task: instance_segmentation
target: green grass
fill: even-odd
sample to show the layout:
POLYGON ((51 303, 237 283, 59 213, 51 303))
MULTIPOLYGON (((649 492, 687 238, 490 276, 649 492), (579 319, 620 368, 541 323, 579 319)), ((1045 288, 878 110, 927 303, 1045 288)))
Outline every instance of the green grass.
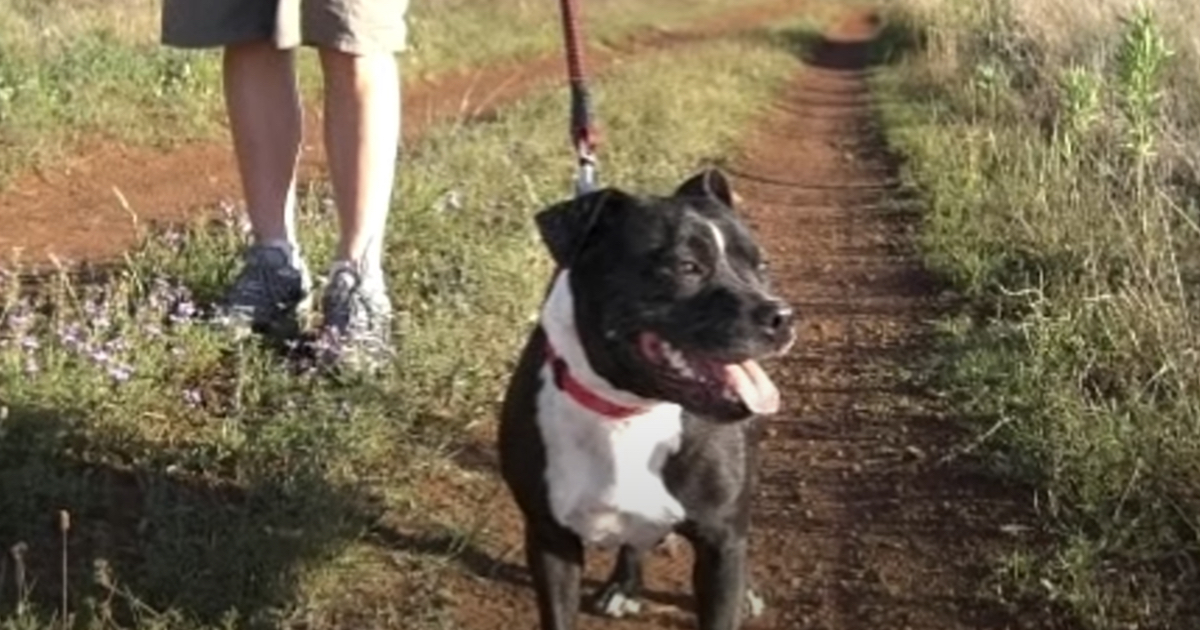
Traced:
POLYGON ((1195 42, 1169 28, 1187 7, 1164 0, 1139 13, 1116 2, 1091 4, 994 0, 949 5, 911 0, 893 16, 910 43, 922 43, 876 79, 891 141, 906 157, 905 176, 927 202, 922 241, 928 263, 957 287, 967 303, 962 313, 944 322, 945 385, 982 431, 977 448, 988 455, 997 473, 1029 485, 1055 546, 1008 559, 1004 567, 1012 586, 1050 597, 1092 628, 1186 628, 1200 624, 1196 593, 1200 585, 1200 372, 1197 274, 1200 264, 1195 148, 1198 83, 1195 42))
MULTIPOLYGON (((188 315, 217 294, 233 270, 241 235, 233 224, 200 225, 153 238, 108 282, 88 287, 57 278, 31 292, 8 273, 0 282, 0 591, 0 630, 58 628, 60 587, 58 510, 69 510, 67 614, 72 628, 391 627, 415 630, 451 627, 454 578, 467 572, 465 556, 485 531, 497 482, 450 457, 480 423, 490 423, 505 378, 535 314, 550 267, 530 221, 532 212, 566 195, 573 172, 561 126, 567 96, 557 89, 525 100, 489 122, 436 128, 412 148, 402 168, 385 260, 393 299, 403 315, 396 326, 401 349, 391 374, 379 380, 335 379, 300 370, 256 342, 239 342, 188 315), (380 522, 407 535, 373 532, 380 522), (23 542, 19 560, 9 549, 23 542)), ((794 67, 794 56, 765 38, 713 43, 624 65, 595 86, 605 137, 601 177, 635 191, 667 191, 701 165, 720 160, 794 67)), ((305 193, 299 222, 306 256, 318 270, 328 260, 334 232, 325 189, 318 183, 305 193)))
MULTIPOLYGON (((165 145, 217 133, 223 121, 219 53, 171 50, 158 45, 159 0, 0 0, 0 188, 21 169, 64 157, 84 142, 119 141, 165 145)), ((521 0, 455 0, 413 3, 410 13, 410 50, 402 56, 404 76, 412 78, 533 56, 561 46, 556 3, 521 0)), ((738 4, 730 0, 663 0, 650 8, 634 0, 611 0, 587 6, 586 17, 592 40, 616 39, 656 24, 677 25, 738 4)), ((302 55, 301 74, 306 93, 314 94, 320 79, 312 53, 302 55)))

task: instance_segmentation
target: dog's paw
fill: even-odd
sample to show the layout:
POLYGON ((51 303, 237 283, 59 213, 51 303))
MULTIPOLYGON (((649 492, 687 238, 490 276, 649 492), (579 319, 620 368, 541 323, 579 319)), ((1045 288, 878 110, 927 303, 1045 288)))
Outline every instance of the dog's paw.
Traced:
POLYGON ((642 611, 642 604, 636 599, 630 596, 617 584, 608 584, 594 597, 589 606, 590 611, 597 615, 617 619, 624 618, 630 616, 635 616, 642 611))
POLYGON ((743 608, 744 616, 749 619, 757 618, 764 614, 766 608, 765 601, 753 588, 746 588, 743 603, 743 608))
POLYGON ((685 551, 685 546, 686 542, 678 533, 670 532, 653 548, 655 552, 668 558, 675 559, 682 558, 685 551))

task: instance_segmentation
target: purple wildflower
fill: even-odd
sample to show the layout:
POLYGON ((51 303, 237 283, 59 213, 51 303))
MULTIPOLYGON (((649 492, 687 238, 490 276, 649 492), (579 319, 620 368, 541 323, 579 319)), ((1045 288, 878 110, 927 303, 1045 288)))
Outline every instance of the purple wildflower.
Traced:
POLYGON ((199 390, 194 388, 190 388, 183 391, 183 397, 185 404, 191 407, 199 407, 203 401, 203 393, 199 390))
POLYGON ((66 348, 73 351, 78 351, 84 344, 85 332, 79 324, 75 323, 71 323, 62 328, 58 332, 59 342, 66 348))
POLYGON ((147 302, 153 310, 163 310, 170 301, 171 288, 169 283, 164 277, 155 277, 151 282, 151 286, 147 296, 147 302))
POLYGON ((111 322, 108 311, 108 305, 103 299, 97 298, 97 299, 85 301, 83 305, 83 313, 90 322, 93 330, 101 331, 106 330, 110 327, 111 322))
POLYGON ((36 337, 28 335, 21 338, 19 344, 21 348, 27 352, 31 352, 40 348, 40 343, 36 337))
POLYGON ((171 249, 177 249, 182 246, 184 239, 184 235, 182 231, 171 228, 161 234, 161 242, 171 249))
POLYGON ((134 371, 133 367, 127 364, 113 364, 108 369, 108 375, 115 381, 119 383, 123 383, 129 380, 132 376, 134 371))
POLYGON ((9 309, 0 322, 0 329, 5 329, 18 337, 24 335, 32 326, 34 322, 34 317, 33 308, 27 299, 22 299, 9 309))
POLYGON ((112 361, 112 357, 103 347, 98 349, 94 349, 89 352, 89 356, 95 363, 103 365, 107 364, 112 361))
POLYGON ((194 319, 198 310, 194 302, 188 299, 183 299, 176 303, 170 316, 172 322, 178 324, 184 324, 194 319))
POLYGON ((82 302, 82 308, 83 314, 91 318, 98 316, 103 312, 103 305, 99 299, 89 299, 82 302))

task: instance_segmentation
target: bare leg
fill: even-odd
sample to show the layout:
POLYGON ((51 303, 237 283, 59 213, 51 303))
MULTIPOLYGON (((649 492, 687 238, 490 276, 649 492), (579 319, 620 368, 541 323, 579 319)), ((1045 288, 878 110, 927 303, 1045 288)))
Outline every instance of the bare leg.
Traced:
POLYGON ((277 49, 272 43, 264 41, 227 46, 224 55, 224 90, 235 150, 250 222, 256 242, 267 244, 295 243, 295 181, 302 134, 302 114, 296 81, 293 51, 277 49))
POLYGON ((337 261, 349 261, 369 275, 379 272, 383 239, 393 188, 400 130, 400 85, 395 57, 390 53, 355 55, 322 48, 320 54, 325 86, 325 139, 330 171, 341 230, 336 255, 337 261))
POLYGON ((223 312, 233 326, 281 336, 294 335, 302 313, 307 310, 310 281, 297 247, 294 212, 296 170, 302 134, 302 114, 296 81, 294 55, 290 50, 280 50, 267 41, 227 46, 224 53, 224 89, 234 146, 254 242, 244 254, 244 265, 225 295, 223 312))

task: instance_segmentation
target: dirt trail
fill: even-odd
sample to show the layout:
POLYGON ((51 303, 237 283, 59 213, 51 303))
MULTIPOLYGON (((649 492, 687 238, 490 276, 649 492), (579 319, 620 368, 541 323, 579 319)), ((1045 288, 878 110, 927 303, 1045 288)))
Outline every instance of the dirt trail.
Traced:
POLYGON ((781 288, 800 308, 803 324, 798 349, 775 369, 791 408, 769 423, 755 531, 756 576, 776 610, 772 628, 845 629, 921 629, 1049 627, 1049 618, 1027 610, 1017 613, 999 605, 986 588, 988 555, 1006 544, 1001 527, 1028 524, 1024 498, 974 472, 970 463, 947 456, 968 437, 958 431, 940 406, 910 380, 931 352, 930 321, 938 312, 937 289, 921 267, 915 251, 916 217, 904 208, 895 185, 894 165, 882 146, 866 81, 876 21, 868 14, 856 14, 828 34, 758 140, 751 143, 741 167, 741 191, 751 202, 751 218, 771 254, 781 288))
MULTIPOLYGON (((788 407, 768 424, 752 533, 752 576, 767 604, 767 613, 745 627, 763 630, 934 630, 1056 627, 1042 611, 1001 605, 985 586, 989 556, 1007 543, 1001 526, 1026 524, 1020 495, 990 483, 962 460, 947 456, 966 439, 931 399, 906 377, 930 353, 929 320, 939 309, 937 289, 923 271, 914 250, 915 217, 900 204, 892 159, 885 153, 875 125, 866 80, 876 19, 858 12, 832 30, 756 133, 751 135, 733 171, 746 215, 768 251, 780 290, 801 310, 800 341, 791 355, 770 367, 788 407)), ((468 571, 451 583, 461 627, 476 630, 536 629, 533 593, 523 567, 519 522, 506 497, 496 500, 485 548, 469 548, 459 559, 468 571)), ((584 616, 583 630, 647 630, 651 628, 692 628, 688 551, 658 552, 648 563, 646 610, 637 619, 616 621, 584 616)), ((589 590, 607 573, 609 558, 589 555, 589 590)), ((485 454, 479 463, 488 468, 495 464, 485 454)))
MULTIPOLYGON (((240 200, 240 189, 228 140, 189 142, 170 151, 101 141, 66 161, 17 177, 0 195, 0 261, 7 263, 13 249, 19 250, 21 263, 36 266, 47 262, 50 256, 69 263, 114 261, 136 244, 135 214, 138 224, 183 222, 200 210, 240 200)), ((535 59, 457 71, 428 80, 405 83, 403 136, 409 143, 435 123, 450 119, 477 119, 549 82, 565 80, 561 53, 555 52, 535 59)), ((731 10, 672 30, 651 29, 634 35, 613 47, 592 49, 589 54, 590 70, 600 71, 611 64, 635 56, 752 29, 795 12, 806 0, 773 0, 731 10)), ((305 122, 306 143, 301 154, 302 180, 319 175, 323 161, 319 115, 309 110, 305 122)))

